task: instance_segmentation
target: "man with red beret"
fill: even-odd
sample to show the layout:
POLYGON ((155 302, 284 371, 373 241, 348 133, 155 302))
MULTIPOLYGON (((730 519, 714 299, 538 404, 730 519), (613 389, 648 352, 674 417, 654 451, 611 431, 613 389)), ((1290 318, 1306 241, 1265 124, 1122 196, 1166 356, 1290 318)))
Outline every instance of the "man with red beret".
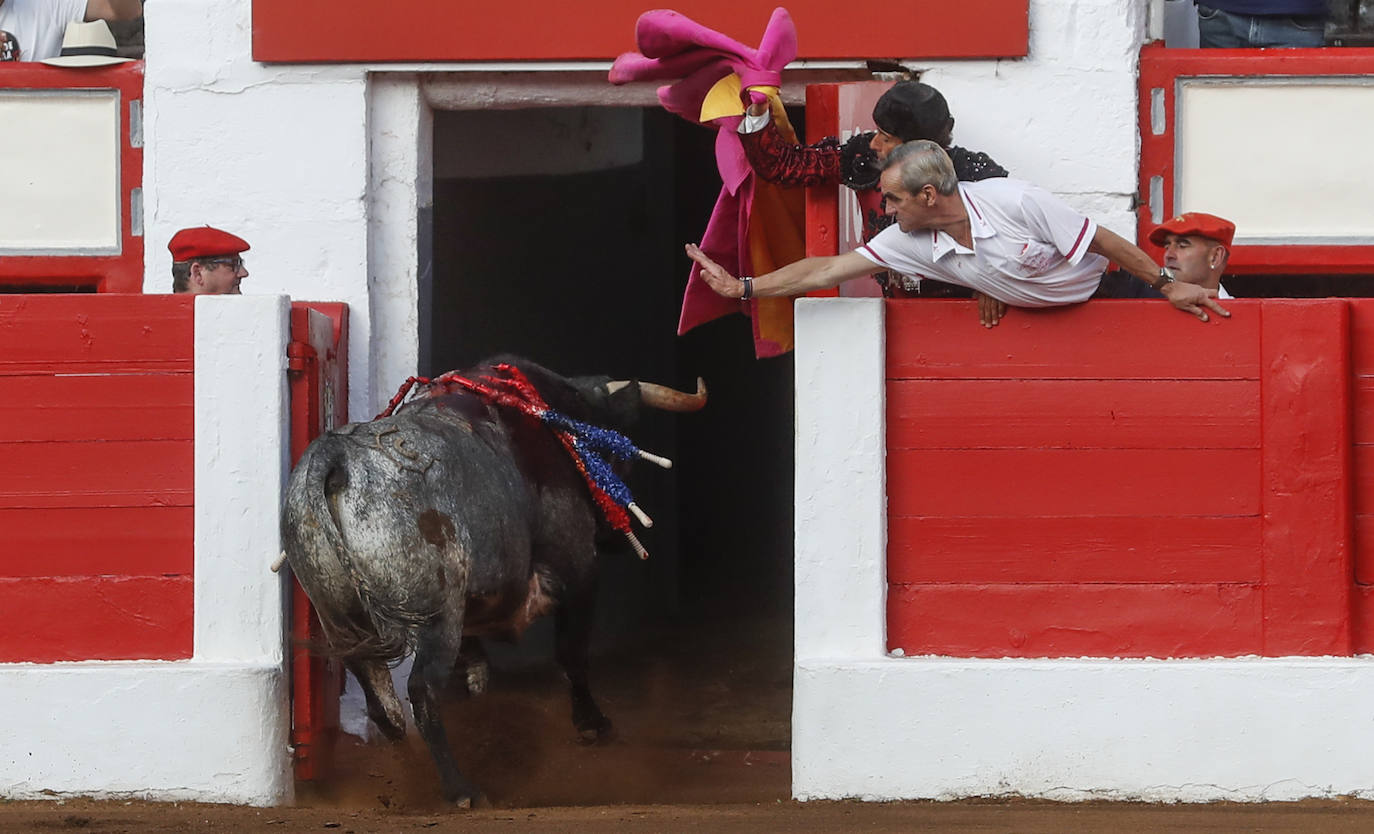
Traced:
MULTIPOLYGON (((1164 248, 1163 264, 1179 282, 1198 285, 1216 291, 1219 299, 1233 298, 1219 282, 1229 260, 1229 249, 1235 233, 1235 224, 1217 216, 1199 212, 1187 212, 1158 226, 1147 235, 1151 242, 1164 248)), ((1094 298, 1161 299, 1162 294, 1145 282, 1123 270, 1115 270, 1105 274, 1094 298)))
POLYGON ((1163 265, 1175 273, 1177 280, 1216 290, 1220 299, 1232 298, 1219 283, 1229 260, 1229 250, 1235 234, 1235 224, 1217 216, 1200 212, 1187 212, 1160 225, 1150 232, 1149 239, 1153 244, 1164 247, 1163 265))
POLYGON ((173 258, 173 293, 212 294, 241 294, 240 283, 248 274, 241 253, 250 250, 249 244, 238 236, 207 226, 179 230, 170 240, 168 246, 173 258))

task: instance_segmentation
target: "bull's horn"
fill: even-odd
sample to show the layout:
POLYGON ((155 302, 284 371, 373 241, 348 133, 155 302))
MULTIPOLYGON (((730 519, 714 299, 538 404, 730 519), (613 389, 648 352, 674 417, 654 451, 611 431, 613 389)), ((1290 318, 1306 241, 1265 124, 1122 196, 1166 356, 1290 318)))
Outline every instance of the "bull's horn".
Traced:
MULTIPOLYGON (((705 406, 707 401, 707 391, 704 379, 698 377, 696 394, 691 394, 669 387, 653 383, 639 382, 642 405, 661 410, 677 412, 690 412, 699 410, 705 406)), ((616 386, 617 382, 608 383, 608 391, 618 390, 610 386, 616 386)), ((620 383, 621 387, 628 383, 620 383)))

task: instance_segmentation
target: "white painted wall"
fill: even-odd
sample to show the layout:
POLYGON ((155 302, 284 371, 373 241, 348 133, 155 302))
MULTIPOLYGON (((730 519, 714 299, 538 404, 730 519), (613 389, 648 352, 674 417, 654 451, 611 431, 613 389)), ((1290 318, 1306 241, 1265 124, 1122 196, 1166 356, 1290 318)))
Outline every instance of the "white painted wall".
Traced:
POLYGON ((905 62, 909 67, 926 69, 922 79, 945 94, 956 121, 954 144, 987 152, 1015 176, 1042 185, 1128 240, 1135 240, 1135 218, 1130 206, 1137 189, 1138 135, 1136 110, 1138 53, 1146 38, 1147 0, 1030 0, 1030 53, 1024 60, 905 62))
MULTIPOLYGON (((170 289, 168 238, 180 227, 208 223, 241 235, 252 244, 245 293, 285 293, 296 299, 343 300, 351 304, 350 413, 358 418, 377 412, 417 362, 415 209, 430 206, 432 107, 463 109, 600 105, 641 106, 652 102, 652 84, 614 88, 604 82, 605 65, 262 65, 251 61, 251 0, 179 0, 148 11, 145 117, 146 292, 166 292, 170 289)), ((1145 34, 1148 0, 1030 0, 1030 56, 1022 60, 907 62, 947 95, 957 119, 956 143, 987 151, 1016 175, 1040 183, 1131 240, 1135 236, 1131 202, 1136 189, 1136 63, 1145 34)), ((853 78, 853 70, 834 64, 800 65, 790 72, 814 80, 853 78)))
POLYGON ((0 738, 0 797, 37 799, 68 795, 189 800, 265 805, 289 802, 293 795, 284 618, 285 575, 268 570, 280 550, 278 511, 289 445, 285 368, 289 305, 285 296, 198 297, 195 312, 195 471, 194 648, 191 660, 171 661, 0 664, 0 738))
POLYGON ((366 196, 368 192, 367 73, 358 66, 271 67, 251 61, 251 4, 249 0, 179 0, 150 7, 146 19, 144 223, 146 245, 145 292, 170 292, 170 257, 165 244, 180 227, 209 224, 242 236, 253 248, 245 257, 250 273, 242 288, 249 294, 286 294, 295 299, 342 301, 350 303, 351 348, 350 413, 370 413, 369 348, 372 338, 368 277, 366 196))

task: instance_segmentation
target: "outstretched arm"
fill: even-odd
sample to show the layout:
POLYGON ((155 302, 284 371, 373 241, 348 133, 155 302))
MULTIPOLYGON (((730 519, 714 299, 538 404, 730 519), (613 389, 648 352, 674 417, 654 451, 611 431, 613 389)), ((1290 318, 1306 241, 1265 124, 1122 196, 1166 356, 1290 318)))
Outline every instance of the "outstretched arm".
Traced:
POLYGON ((130 20, 140 17, 143 13, 143 8, 141 0, 87 0, 85 21, 104 20, 109 21, 130 20))
MULTIPOLYGON (((801 295, 807 292, 836 286, 844 281, 871 273, 875 267, 873 262, 854 252, 836 256, 806 258, 786 265, 775 271, 752 278, 752 297, 785 296, 801 295)), ((686 252, 701 268, 700 275, 716 293, 727 298, 743 298, 747 282, 731 275, 693 244, 686 244, 686 252)))
POLYGON ((1231 314, 1216 302, 1217 290, 1209 290, 1197 285, 1181 282, 1165 283, 1160 276, 1158 265, 1142 250, 1118 235, 1099 225, 1088 250, 1103 256, 1116 263, 1160 292, 1177 308, 1195 315, 1202 321, 1208 321, 1208 308, 1226 318, 1231 314))
MULTIPOLYGON (((740 134, 740 140, 750 164, 759 177, 767 181, 784 185, 803 185, 810 186, 838 184, 841 180, 841 148, 834 139, 824 140, 816 145, 804 146, 786 141, 770 117, 763 127, 756 131, 740 134)), ((767 107, 752 106, 748 112, 752 117, 767 114, 767 107)))

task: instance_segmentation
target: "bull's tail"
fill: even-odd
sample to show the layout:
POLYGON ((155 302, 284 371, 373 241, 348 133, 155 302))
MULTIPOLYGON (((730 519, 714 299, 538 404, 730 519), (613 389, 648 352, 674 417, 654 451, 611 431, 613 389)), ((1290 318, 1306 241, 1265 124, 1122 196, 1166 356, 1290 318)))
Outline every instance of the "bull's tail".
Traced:
POLYGON ((291 567, 314 605, 329 645, 315 648, 319 652, 345 659, 376 659, 392 661, 402 658, 413 649, 417 629, 431 619, 431 613, 405 611, 374 592, 363 572, 358 569, 353 555, 341 532, 337 497, 350 486, 346 463, 350 448, 347 439, 327 433, 313 442, 292 474, 282 517, 282 536, 291 567), (336 582, 346 581, 356 593, 356 601, 348 605, 325 592, 331 574, 336 582))

